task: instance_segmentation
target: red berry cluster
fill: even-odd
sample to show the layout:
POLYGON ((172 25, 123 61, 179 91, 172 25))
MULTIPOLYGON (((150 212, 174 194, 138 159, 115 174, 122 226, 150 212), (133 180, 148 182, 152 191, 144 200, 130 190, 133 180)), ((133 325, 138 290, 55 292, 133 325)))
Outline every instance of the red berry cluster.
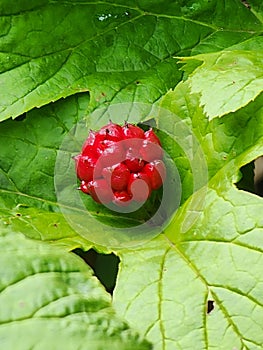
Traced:
POLYGON ((96 202, 106 204, 112 202, 120 206, 127 205, 132 201, 141 202, 147 201, 152 191, 161 187, 166 173, 166 169, 162 160, 163 156, 163 152, 159 139, 152 129, 144 132, 140 127, 127 123, 123 126, 111 122, 96 132, 91 131, 82 148, 81 154, 75 156, 77 176, 81 182, 79 190, 91 196, 96 202))

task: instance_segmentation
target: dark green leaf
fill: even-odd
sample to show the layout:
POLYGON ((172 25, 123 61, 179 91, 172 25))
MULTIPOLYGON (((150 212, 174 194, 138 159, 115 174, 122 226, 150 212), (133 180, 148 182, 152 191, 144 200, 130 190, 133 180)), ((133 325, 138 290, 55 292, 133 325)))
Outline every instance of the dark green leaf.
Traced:
POLYGON ((77 92, 90 91, 91 97, 90 110, 104 102, 137 101, 152 103, 157 100, 169 89, 174 87, 182 77, 176 66, 175 56, 187 56, 192 53, 218 51, 258 35, 262 29, 262 25, 256 15, 248 9, 239 1, 229 0, 222 2, 215 0, 194 2, 190 0, 182 2, 166 1, 139 1, 95 2, 56 1, 50 2, 38 0, 37 2, 18 0, 15 6, 6 0, 2 0, 0 6, 0 26, 2 35, 0 39, 0 67, 1 120, 11 117, 15 117, 31 109, 77 92))

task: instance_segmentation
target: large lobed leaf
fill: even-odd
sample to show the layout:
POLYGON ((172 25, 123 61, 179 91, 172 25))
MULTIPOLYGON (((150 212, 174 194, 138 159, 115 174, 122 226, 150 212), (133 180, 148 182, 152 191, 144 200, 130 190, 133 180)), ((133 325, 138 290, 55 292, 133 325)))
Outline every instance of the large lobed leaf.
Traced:
POLYGON ((35 242, 26 238, 21 234, 17 234, 1 228, 0 243, 0 259, 2 268, 0 275, 0 338, 1 348, 8 350, 17 349, 21 350, 36 349, 90 349, 94 350, 109 349, 148 349, 152 347, 132 331, 128 327, 124 322, 116 317, 110 303, 110 297, 100 285, 85 263, 71 253, 67 253, 62 249, 56 248, 41 242, 35 242))
POLYGON ((261 349, 263 340, 262 335, 263 307, 262 292, 262 269, 263 265, 262 244, 263 223, 261 214, 263 209, 262 199, 230 189, 219 196, 215 190, 209 189, 205 209, 193 227, 188 232, 183 231, 185 214, 173 221, 164 236, 140 249, 123 253, 120 273, 114 297, 114 306, 129 323, 155 344, 154 349, 247 349, 261 349), (134 287, 130 288, 131 282, 134 287))
MULTIPOLYGON (((185 232, 184 227, 185 215, 179 216, 169 227, 164 236, 136 251, 125 252, 122 256, 122 265, 114 299, 116 310, 155 344, 154 349, 223 349, 261 349, 262 340, 263 303, 261 290, 262 284, 262 240, 263 224, 261 215, 263 207, 262 199, 230 189, 220 196, 212 189, 208 191, 206 206, 198 221, 191 229, 185 232), (130 281, 134 282, 135 288, 129 289, 130 281), (208 314, 208 306, 212 307, 208 314)), ((191 209, 186 207, 185 211, 191 209)))
POLYGON ((0 120, 17 116, 33 108, 82 91, 90 91, 91 97, 90 110, 104 102, 142 101, 151 103, 161 97, 169 88, 173 88, 181 78, 181 74, 176 67, 174 56, 183 56, 205 52, 218 51, 258 35, 262 29, 261 23, 255 14, 238 1, 228 0, 221 2, 214 0, 195 3, 191 0, 182 2, 166 1, 122 1, 111 2, 55 1, 39 0, 35 2, 20 0, 13 4, 6 0, 0 2, 0 25, 2 34, 0 38, 0 93, 1 97, 0 120))

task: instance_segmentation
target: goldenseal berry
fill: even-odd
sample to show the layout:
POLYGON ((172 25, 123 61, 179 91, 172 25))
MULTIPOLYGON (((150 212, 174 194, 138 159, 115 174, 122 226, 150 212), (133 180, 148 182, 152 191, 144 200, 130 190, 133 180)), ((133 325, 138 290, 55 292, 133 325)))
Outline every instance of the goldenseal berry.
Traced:
POLYGON ((129 205, 132 201, 141 202, 145 202, 150 196, 153 190, 157 190, 161 187, 166 176, 166 170, 165 165, 162 160, 163 156, 163 152, 160 140, 151 128, 146 131, 135 125, 127 123, 123 126, 114 123, 110 121, 107 125, 102 127, 98 132, 91 131, 83 145, 81 153, 74 157, 75 161, 77 178, 81 181, 79 189, 84 193, 90 195, 97 203, 107 204, 112 202, 119 206, 124 206, 129 205))

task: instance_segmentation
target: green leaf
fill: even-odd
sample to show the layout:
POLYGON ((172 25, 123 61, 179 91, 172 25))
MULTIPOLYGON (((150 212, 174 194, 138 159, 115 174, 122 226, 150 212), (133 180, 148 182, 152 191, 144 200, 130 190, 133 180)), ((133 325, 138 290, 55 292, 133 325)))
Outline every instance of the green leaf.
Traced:
POLYGON ((1 21, 0 56, 0 91, 1 97, 0 120, 17 116, 29 110, 78 92, 89 91, 91 96, 90 110, 103 103, 126 101, 138 101, 152 103, 177 84, 181 78, 181 74, 176 67, 174 56, 188 56, 192 51, 196 53, 218 51, 258 35, 262 29, 262 22, 240 2, 233 0, 227 0, 223 3, 214 0, 209 2, 205 1, 194 2, 190 0, 180 4, 172 0, 159 2, 145 1, 140 3, 121 0, 114 3, 93 2, 57 1, 50 2, 42 0, 33 3, 20 0, 14 5, 6 0, 2 0, 0 6, 1 21))
POLYGON ((150 345, 144 341, 122 321, 116 317, 110 303, 110 297, 100 285, 85 263, 71 253, 67 253, 62 249, 56 248, 46 244, 26 239, 23 235, 10 232, 3 229, 0 238, 0 258, 2 269, 0 275, 0 301, 1 305, 0 316, 0 340, 2 348, 9 350, 17 348, 27 350, 31 348, 40 349, 84 349, 88 348, 93 350, 106 349, 151 349, 150 345))
POLYGON ((210 120, 216 117, 221 117, 226 114, 233 112, 243 107, 253 100, 262 92, 263 80, 262 71, 263 55, 263 51, 222 51, 224 52, 210 54, 198 55, 191 58, 184 58, 182 62, 186 61, 186 66, 193 59, 203 61, 203 64, 197 67, 190 76, 189 79, 191 85, 192 93, 200 93, 200 103, 210 120))
POLYGON ((242 193, 232 188, 219 196, 215 190, 208 190, 205 208, 194 226, 188 231, 184 231, 187 210, 192 209, 186 207, 182 215, 173 221, 165 233, 169 240, 162 237, 140 249, 121 253, 122 264, 116 290, 114 296, 114 305, 121 316, 126 318, 130 324, 140 331, 142 335, 155 344, 154 349, 211 349, 260 349, 263 340, 262 336, 263 300, 260 292, 262 283, 263 251, 262 239, 263 223, 261 216, 263 208, 263 200, 251 195, 242 193), (208 313, 208 301, 215 307, 208 313), (136 287, 130 288, 131 283, 136 287))

